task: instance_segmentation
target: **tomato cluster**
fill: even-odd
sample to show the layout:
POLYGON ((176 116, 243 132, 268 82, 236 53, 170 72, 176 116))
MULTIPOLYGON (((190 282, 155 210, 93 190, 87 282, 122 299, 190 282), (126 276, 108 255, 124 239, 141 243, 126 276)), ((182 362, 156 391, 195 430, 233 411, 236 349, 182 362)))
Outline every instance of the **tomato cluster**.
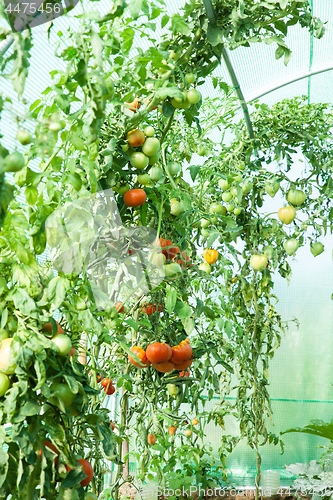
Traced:
POLYGON ((175 369, 180 371, 186 370, 193 363, 193 352, 188 339, 186 339, 176 346, 171 347, 169 344, 156 342, 150 345, 149 344, 145 352, 141 347, 135 346, 130 349, 140 359, 141 365, 129 355, 129 361, 135 366, 142 368, 150 366, 150 364, 158 371, 162 373, 168 373, 175 369))
POLYGON ((103 378, 102 381, 102 385, 107 395, 111 395, 114 394, 116 389, 115 388, 113 385, 113 381, 111 379, 107 378, 103 378))

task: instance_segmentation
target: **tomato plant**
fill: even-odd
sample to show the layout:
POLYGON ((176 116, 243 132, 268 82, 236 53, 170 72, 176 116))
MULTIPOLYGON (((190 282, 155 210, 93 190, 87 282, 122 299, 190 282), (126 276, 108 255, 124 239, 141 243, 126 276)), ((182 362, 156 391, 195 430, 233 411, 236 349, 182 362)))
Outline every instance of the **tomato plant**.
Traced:
MULTIPOLYGON (((311 250, 317 256, 324 250, 317 238, 332 225, 332 214, 322 201, 332 199, 330 162, 332 114, 323 104, 309 105, 301 98, 267 107, 259 104, 251 115, 256 141, 249 137, 243 122, 236 123, 235 102, 230 98, 228 85, 213 74, 225 44, 234 50, 254 39, 278 42, 276 57, 291 57, 284 39, 289 26, 299 22, 319 37, 325 29, 319 20, 313 17, 307 2, 271 7, 260 1, 237 17, 234 6, 216 4, 217 29, 211 27, 203 5, 193 2, 180 12, 170 16, 164 5, 153 2, 118 2, 112 12, 101 18, 79 14, 80 32, 73 21, 66 34, 69 50, 58 51, 65 69, 54 69, 49 87, 17 117, 19 143, 27 146, 25 153, 0 147, 0 189, 1 261, 0 266, 1 328, 0 366, 3 384, 0 405, 1 424, 11 423, 14 433, 2 437, 10 452, 3 452, 0 497, 33 499, 36 492, 47 500, 88 497, 82 490, 91 480, 93 492, 101 493, 106 460, 118 466, 112 495, 118 500, 119 485, 128 478, 125 457, 137 452, 138 478, 176 474, 175 462, 181 462, 189 485, 197 474, 206 482, 214 457, 204 443, 204 425, 210 420, 223 427, 223 415, 238 415, 241 429, 237 436, 224 435, 218 450, 222 474, 226 474, 227 456, 243 436, 255 451, 264 441, 280 442, 266 427, 265 418, 270 416, 270 401, 266 386, 270 358, 279 344, 284 323, 274 308, 273 271, 288 279, 291 271, 287 258, 292 247, 283 227, 266 211, 265 200, 281 190, 306 219, 302 229, 293 206, 281 208, 278 216, 286 225, 294 221, 296 239, 304 246, 311 230, 311 250), (200 415, 200 425, 192 433, 196 436, 175 448, 173 439, 165 439, 166 422, 183 421, 185 403, 189 423, 193 415, 200 415), (116 391, 106 374, 115 379, 121 393, 117 433, 112 432, 109 410, 102 405, 104 397, 116 391), (217 405, 211 411, 204 408, 205 398, 217 395, 222 402, 230 392, 229 374, 234 374, 241 390, 233 403, 217 405), (161 40, 155 40, 151 29, 149 48, 137 47, 137 40, 148 35, 140 28, 143 14, 146 26, 162 20, 165 31, 161 40), (295 153, 305 155, 311 174, 295 180, 296 191, 288 176, 295 153), (157 284, 146 261, 155 238, 162 252, 150 260, 166 274, 157 284), (47 460, 46 439, 55 444, 59 464, 67 463, 67 472, 54 473, 54 460, 47 460), (218 129, 232 132, 230 144, 214 143, 209 132, 218 129), (198 90, 210 74, 217 97, 205 99, 198 90), (201 255, 206 237, 207 261, 197 266, 196 255, 201 255), (114 190, 114 199, 98 212, 109 189, 114 190), (137 449, 129 451, 129 437, 135 431, 137 449), (51 259, 38 259, 48 246, 53 249, 51 259), (20 464, 21 482, 12 471, 12 463, 20 464), (14 172, 13 184, 4 182, 4 172, 14 172), (217 259, 213 246, 219 249, 221 266, 210 267, 217 259), (18 203, 13 194, 20 190, 25 201, 18 203), (80 458, 83 472, 75 459, 88 451, 87 460, 80 458), (192 163, 195 152, 202 157, 198 166, 192 163), (275 162, 280 166, 276 173, 266 168, 275 162), (34 124, 34 141, 25 130, 34 124), (216 113, 217 106, 225 106, 226 114, 216 113), (288 24, 280 29, 287 8, 288 24), (242 259, 238 255, 237 240, 242 244, 242 259), (138 359, 143 361, 145 369, 137 371, 138 359), (142 228, 151 234, 143 243, 142 228), (126 316, 120 314, 124 303, 128 304, 126 316), (100 373, 104 390, 97 390, 100 373), (109 266, 109 259, 117 261, 115 270, 109 266), (142 270, 134 257, 142 257, 142 270), (321 137, 320 149, 316 146, 316 138, 321 137), (148 449, 158 439, 159 447, 148 449), (243 367, 235 375, 233 366, 243 367), (309 195, 318 191, 317 201, 309 195)), ((20 97, 27 74, 31 32, 14 36, 14 52, 1 63, 20 97)))

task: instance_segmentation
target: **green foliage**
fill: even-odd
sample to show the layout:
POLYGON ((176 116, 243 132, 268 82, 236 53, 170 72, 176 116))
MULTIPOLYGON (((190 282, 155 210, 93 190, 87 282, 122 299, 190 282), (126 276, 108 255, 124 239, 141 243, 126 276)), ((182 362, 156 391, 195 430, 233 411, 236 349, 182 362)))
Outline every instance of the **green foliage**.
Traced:
MULTIPOLYGON (((0 424, 12 423, 11 436, 0 427, 1 443, 9 447, 0 454, 0 496, 32 499, 36 489, 40 498, 83 500, 82 473, 75 458, 85 455, 93 464, 95 476, 92 486, 96 492, 102 491, 103 469, 109 461, 117 465, 115 499, 124 475, 127 442, 134 433, 141 480, 155 474, 160 481, 191 484, 193 477, 205 488, 216 484, 216 458, 204 443, 206 423, 212 422, 225 429, 225 416, 232 415, 239 420, 239 436, 224 434, 219 445, 220 473, 226 478, 227 457, 243 436, 259 457, 259 445, 284 443, 265 427, 272 414, 268 389, 269 365, 286 328, 275 308, 274 270, 289 280, 291 273, 290 257, 282 246, 289 234, 275 215, 265 213, 265 198, 277 188, 285 194, 292 188, 303 189, 307 197, 298 209, 307 217, 304 223, 297 216, 291 226, 300 246, 332 230, 332 177, 331 144, 332 110, 323 104, 307 105, 304 98, 284 101, 272 107, 257 104, 252 118, 256 140, 251 142, 243 122, 235 122, 236 103, 227 84, 214 76, 212 80, 219 97, 180 108, 173 106, 191 87, 184 76, 194 73, 198 89, 217 64, 224 43, 233 49, 257 41, 278 44, 276 57, 291 57, 285 42, 288 27, 298 23, 322 37, 323 25, 311 16, 308 3, 289 1, 243 2, 228 0, 215 1, 216 25, 209 24, 202 2, 187 3, 183 12, 168 16, 164 4, 138 0, 129 4, 116 0, 103 18, 96 11, 82 12, 80 31, 70 25, 59 54, 67 69, 51 71, 52 83, 26 110, 26 119, 35 123, 35 138, 26 150, 26 166, 15 174, 15 183, 27 200, 21 205, 12 197, 17 193, 1 178, 0 292, 1 334, 13 337, 14 373, 9 375, 11 387, 0 400, 0 424), (167 264, 178 263, 182 272, 163 278, 155 287, 148 264, 143 270, 148 289, 126 291, 125 274, 137 275, 129 250, 142 254, 135 230, 143 226, 155 230, 154 236, 172 241, 173 253, 167 253, 167 264), (136 176, 146 172, 131 166, 126 133, 136 128, 142 130, 151 125, 162 148, 154 160, 164 175, 144 187, 148 200, 140 207, 128 208, 120 191, 121 187, 140 188, 136 176), (177 369, 165 374, 152 367, 139 369, 127 360, 133 344, 146 349, 152 342, 165 342, 174 347, 189 337, 194 359, 189 376, 177 369), (104 228, 109 222, 81 207, 87 197, 112 187, 125 234, 122 242, 104 228), (55 252, 63 244, 63 262, 70 259, 72 247, 88 248, 94 262, 83 261, 82 268, 54 275, 51 262, 36 259, 48 246, 55 252), (56 334, 55 316, 79 352, 71 359, 58 356, 42 327, 51 320, 56 334), (110 413, 105 407, 107 392, 98 389, 98 377, 112 379, 121 399, 115 434, 110 430, 110 413), (220 256, 209 275, 199 270, 202 247, 217 247, 220 256), (105 279, 105 258, 114 258, 118 265, 104 287, 87 279, 92 269, 105 279), (288 175, 298 150, 305 156, 310 172, 291 181, 288 175), (59 217, 63 233, 45 223, 51 214, 72 208, 67 224, 59 217), (251 268, 250 259, 254 253, 265 254, 270 264, 262 273, 251 268), (51 451, 38 458, 42 440, 51 440, 60 451, 57 467, 51 451), (75 399, 68 409, 51 384, 64 384, 75 399), (195 153, 205 157, 202 165, 190 165, 191 184, 185 181, 184 170, 195 153), (154 36, 154 24, 160 23, 166 33, 158 44, 154 36), (185 209, 174 215, 171 210, 171 199, 179 200, 185 209), (235 403, 228 401, 233 376, 237 395, 235 403), (213 130, 221 131, 222 141, 215 145, 210 137, 213 130), (171 177, 167 164, 181 164, 180 172, 171 177), (222 202, 225 191, 218 183, 228 181, 229 202, 222 202), (204 404, 216 397, 220 402, 209 412, 204 404), (120 299, 127 310, 118 313, 113 303, 120 299), (157 305, 150 315, 143 312, 143 304, 157 305), (230 144, 223 141, 226 129, 234 134, 230 144), (145 49, 136 45, 136 36, 146 39, 145 49), (127 105, 136 99, 142 105, 133 111, 127 105), (156 444, 148 444, 148 433, 156 434, 156 444), (200 226, 202 218, 210 223, 203 234, 200 226), (190 416, 199 419, 199 425, 190 424, 190 416), (169 425, 177 427, 173 436, 168 433, 169 425), (38 172, 30 163, 33 159, 39 163, 38 172)), ((31 35, 15 35, 14 55, 2 61, 2 71, 13 61, 11 77, 20 97, 27 72, 31 35)), ((9 152, 1 147, 1 165, 9 152)))

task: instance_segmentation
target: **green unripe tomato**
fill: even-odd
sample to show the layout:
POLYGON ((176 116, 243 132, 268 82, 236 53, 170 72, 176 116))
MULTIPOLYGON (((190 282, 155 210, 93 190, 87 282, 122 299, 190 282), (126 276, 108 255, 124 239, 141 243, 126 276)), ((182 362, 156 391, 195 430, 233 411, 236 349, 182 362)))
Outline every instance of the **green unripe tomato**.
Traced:
POLYGON ((179 391, 178 387, 174 384, 167 384, 168 391, 170 395, 171 396, 176 397, 179 391))
POLYGON ((197 154, 200 156, 205 156, 206 152, 206 148, 202 145, 200 145, 197 149, 197 154))
POLYGON ((253 187, 253 184, 251 182, 247 182, 247 183, 241 185, 241 186, 243 190, 243 192, 245 195, 249 194, 253 187))
POLYGON ((279 189, 280 187, 280 183, 278 182, 276 182, 272 184, 268 183, 265 184, 265 189, 267 193, 268 194, 272 197, 274 197, 279 189))
POLYGON ((234 205, 232 204, 227 204, 226 207, 227 212, 229 213, 233 212, 234 208, 234 205))
POLYGON ((133 167, 139 169, 143 169, 147 167, 149 162, 149 158, 143 153, 141 152, 137 152, 131 155, 131 157, 130 162, 133 167))
POLYGON ((185 81, 189 84, 193 84, 195 82, 195 78, 196 79, 194 74, 192 73, 187 73, 189 74, 185 74, 185 81))
POLYGON ((170 199, 171 210, 171 214, 177 216, 184 212, 185 210, 185 208, 184 204, 176 199, 172 198, 174 199, 170 199))
POLYGON ((127 183, 125 184, 121 183, 117 183, 114 187, 113 185, 113 190, 117 192, 121 195, 124 195, 130 188, 129 184, 127 183))
POLYGON ((157 154, 150 157, 149 158, 149 165, 153 165, 157 162, 159 161, 160 157, 160 153, 157 153, 157 154))
POLYGON ((55 336, 50 340, 57 346, 58 354, 61 356, 66 356, 69 352, 72 347, 71 339, 66 335, 64 334, 59 334, 55 336))
POLYGON ((313 256, 315 257, 321 254, 324 250, 324 246, 323 244, 319 242, 315 242, 310 245, 310 250, 313 256))
POLYGON ((218 183, 218 184, 220 188, 221 189, 225 191, 228 189, 229 189, 230 185, 227 180, 223 179, 220 179, 218 183))
POLYGON ((190 104, 194 104, 198 103, 201 99, 202 97, 200 92, 196 89, 190 89, 187 93, 187 99, 190 104))
POLYGON ((287 198, 288 202, 295 206, 299 206, 303 204, 306 198, 306 197, 305 193, 301 190, 294 189, 290 189, 287 194, 287 198))
POLYGON ((160 143, 158 139, 153 137, 148 137, 145 141, 142 147, 142 153, 143 153, 148 157, 154 156, 155 155, 159 152, 160 148, 160 143))
POLYGON ((177 109, 186 109, 190 104, 188 100, 187 99, 187 92, 185 91, 183 92, 182 93, 182 97, 179 97, 171 98, 170 102, 173 107, 177 109))
POLYGON ((202 218, 201 221, 201 227, 204 228, 208 228, 210 224, 210 221, 206 219, 202 218))
POLYGON ((266 269, 268 262, 268 260, 265 254, 261 255, 255 254, 250 258, 250 263, 252 267, 255 271, 259 271, 262 272, 266 269))
POLYGON ((0 372, 0 397, 2 397, 7 391, 10 387, 11 384, 10 381, 9 377, 5 374, 0 372))
POLYGON ((170 59, 175 61, 179 59, 181 54, 178 53, 173 50, 171 50, 169 56, 170 59))
POLYGON ((163 171, 161 167, 156 166, 156 167, 151 168, 149 172, 149 176, 152 181, 155 182, 159 181, 163 176, 164 175, 163 171))
POLYGON ((177 263, 173 263, 171 264, 167 264, 163 266, 164 272, 165 272, 165 276, 170 277, 172 277, 178 274, 182 274, 182 270, 179 264, 177 263))
POLYGON ((53 383, 50 388, 51 392, 54 393, 54 396, 50 397, 49 402, 57 407, 58 403, 57 398, 59 398, 62 400, 65 407, 69 407, 74 401, 76 396, 71 390, 67 384, 63 383, 53 383))
POLYGON ((137 178, 138 182, 143 185, 148 185, 150 182, 150 178, 148 174, 140 174, 142 175, 138 175, 137 178))
POLYGON ((231 200, 233 196, 232 192, 228 191, 223 193, 222 194, 222 199, 224 202, 228 202, 231 201, 231 200))
POLYGON ((57 121, 51 121, 48 127, 50 131, 55 132, 55 133, 58 132, 63 128, 61 123, 57 121))
POLYGON ((208 232, 206 228, 202 228, 201 231, 201 235, 205 238, 207 238, 209 235, 210 234, 209 231, 208 232))
POLYGON ((85 492, 84 496, 84 500, 97 500, 97 496, 92 492, 85 492))
POLYGON ((172 162, 174 163, 168 163, 166 166, 166 168, 169 173, 172 177, 176 176, 181 170, 181 165, 178 163, 172 162))
POLYGON ((238 207, 237 206, 234 210, 234 214, 237 216, 240 215, 241 211, 242 210, 238 207))
POLYGON ((294 254, 298 248, 299 244, 297 240, 295 238, 291 238, 284 242, 283 246, 286 253, 290 256, 294 254))
POLYGON ((155 131, 153 127, 152 126, 148 126, 144 129, 144 133, 146 137, 153 137, 155 133, 155 131))
POLYGON ((15 152, 11 154, 6 156, 4 160, 4 170, 7 172, 17 172, 23 169, 25 165, 25 161, 23 155, 16 151, 15 152))
POLYGON ((210 213, 214 213, 222 215, 226 215, 226 209, 222 204, 218 203, 214 203, 210 205, 209 211, 210 213))
POLYGON ((208 274, 212 273, 211 272, 211 268, 210 264, 209 264, 205 262, 205 263, 200 264, 199 266, 199 270, 206 272, 208 274))
POLYGON ((31 143, 32 139, 31 133, 25 130, 19 130, 17 134, 17 138, 22 145, 27 145, 31 143))

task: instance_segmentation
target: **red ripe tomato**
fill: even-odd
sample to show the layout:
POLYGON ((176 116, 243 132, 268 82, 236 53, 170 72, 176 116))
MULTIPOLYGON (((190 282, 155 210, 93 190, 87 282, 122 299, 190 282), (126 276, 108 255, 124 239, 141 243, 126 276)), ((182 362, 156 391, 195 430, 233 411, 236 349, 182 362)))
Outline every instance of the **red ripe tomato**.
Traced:
POLYGON ((176 364, 182 363, 185 361, 189 360, 192 356, 193 352, 188 340, 187 338, 185 341, 183 341, 177 346, 172 347, 172 354, 171 361, 176 364))
POLYGON ((162 373, 168 373, 170 372, 176 368, 176 365, 170 361, 166 361, 166 362, 157 363, 153 363, 152 366, 158 371, 162 373))
POLYGON ((112 385, 113 383, 113 381, 108 378, 104 378, 102 381, 102 386, 105 388, 109 386, 109 384, 112 385))
POLYGON ((133 98, 135 99, 130 103, 125 103, 126 108, 127 108, 136 113, 137 111, 141 106, 141 104, 137 98, 133 98))
MULTIPOLYGON (((84 459, 79 459, 78 462, 82 465, 83 469, 83 471, 86 475, 87 477, 80 482, 81 486, 84 487, 88 485, 91 481, 93 477, 94 474, 93 469, 91 464, 88 460, 84 459)), ((66 465, 67 472, 68 471, 70 471, 72 469, 66 465)))
POLYGON ((148 434, 148 443, 151 445, 155 444, 156 440, 156 436, 153 434, 148 434))
POLYGON ((178 247, 173 246, 173 244, 171 240, 161 239, 160 237, 159 242, 159 246, 161 246, 164 250, 161 252, 165 255, 166 259, 172 260, 173 259, 177 256, 177 253, 180 253, 180 248, 178 247), (171 248, 166 248, 166 247, 170 247, 171 248))
POLYGON ((178 378, 181 377, 188 377, 190 376, 190 372, 189 368, 185 370, 180 372, 178 376, 178 378))
MULTIPOLYGON (((44 446, 48 448, 53 451, 57 455, 54 460, 55 466, 56 468, 58 463, 58 458, 59 452, 57 448, 49 441, 43 441, 42 444, 42 446, 44 446)), ((41 460, 42 458, 42 452, 43 454, 42 448, 40 448, 39 452, 39 456, 41 460)))
POLYGON ((175 431, 176 431, 176 427, 174 426, 169 426, 169 434, 170 436, 174 435, 175 431))
MULTIPOLYGON (((129 350, 132 352, 138 357, 145 366, 146 367, 150 366, 151 363, 150 362, 147 358, 146 356, 146 352, 140 347, 136 346, 134 346, 129 350)), ((135 366, 139 368, 144 368, 144 366, 142 366, 134 359, 129 355, 129 361, 135 366)))
POLYGON ((115 429, 115 425, 111 420, 110 423, 112 431, 116 430, 115 429))
POLYGON ((143 189, 139 188, 138 189, 134 189, 127 191, 124 195, 124 203, 129 207, 135 207, 143 205, 145 202, 147 197, 145 192, 143 189))
POLYGON ((153 314, 154 313, 158 310, 158 311, 162 311, 162 307, 160 304, 157 309, 157 305, 155 302, 154 306, 152 305, 144 304, 142 308, 143 312, 149 315, 153 314))
POLYGON ((115 391, 115 387, 111 384, 113 384, 112 380, 111 380, 108 378, 104 378, 102 381, 102 386, 104 387, 104 391, 108 394, 106 395, 112 395, 115 391))
MULTIPOLYGON (((193 362, 193 359, 189 359, 189 360, 184 361, 181 363, 177 363, 179 364, 175 365, 175 369, 180 370, 184 370, 190 367, 193 362)), ((190 376, 188 375, 183 375, 186 376, 190 376)))
POLYGON ((123 313, 125 309, 121 302, 117 302, 115 305, 115 307, 118 313, 123 313))
POLYGON ((172 355, 172 350, 169 344, 163 343, 156 342, 156 343, 151 344, 147 347, 146 351, 146 355, 149 361, 154 364, 155 363, 163 363, 169 361, 172 355))

